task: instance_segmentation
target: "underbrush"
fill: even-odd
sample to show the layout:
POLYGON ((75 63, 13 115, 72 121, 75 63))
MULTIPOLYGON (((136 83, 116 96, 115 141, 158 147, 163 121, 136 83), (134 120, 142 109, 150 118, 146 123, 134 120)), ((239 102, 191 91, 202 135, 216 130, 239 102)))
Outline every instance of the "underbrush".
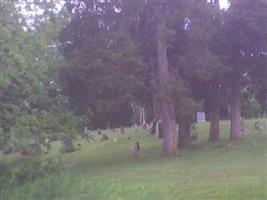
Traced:
POLYGON ((7 200, 51 200, 58 199, 56 200, 74 199, 87 199, 87 194, 86 190, 82 191, 83 187, 85 187, 84 180, 81 176, 75 175, 69 170, 64 170, 57 173, 50 174, 43 177, 40 177, 33 181, 29 181, 22 185, 17 185, 13 187, 9 187, 4 189, 2 189, 0 199, 7 200))
MULTIPOLYGON (((40 160, 36 158, 29 159, 19 160, 15 162, 7 164, 1 163, 0 166, 1 173, 0 182, 0 200, 12 200, 17 199, 24 200, 39 199, 37 200, 48 199, 68 199, 72 196, 76 194, 75 190, 82 187, 80 183, 82 179, 78 176, 71 173, 72 169, 71 165, 65 165, 61 160, 57 158, 44 160, 40 160)), ((82 191, 79 195, 83 195, 82 191)))

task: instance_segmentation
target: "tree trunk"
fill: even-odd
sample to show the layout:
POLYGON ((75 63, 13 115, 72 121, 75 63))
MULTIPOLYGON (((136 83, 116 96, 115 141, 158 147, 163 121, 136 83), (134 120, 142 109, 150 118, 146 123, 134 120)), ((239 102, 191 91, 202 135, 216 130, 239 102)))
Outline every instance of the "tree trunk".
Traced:
POLYGON ((144 108, 140 108, 140 116, 139 114, 140 118, 139 116, 140 120, 140 125, 144 127, 146 125, 145 114, 145 109, 144 108))
POLYGON ((219 85, 217 84, 213 84, 211 87, 209 99, 210 110, 209 114, 210 120, 209 139, 209 142, 213 142, 218 140, 219 139, 220 129, 220 104, 219 85))
POLYGON ((160 96, 160 102, 161 112, 163 131, 163 146, 162 151, 163 155, 171 155, 176 154, 176 146, 175 121, 174 106, 171 98, 168 91, 168 83, 170 79, 167 56, 167 45, 165 33, 166 31, 166 22, 164 10, 162 2, 158 1, 153 3, 155 7, 154 13, 157 17, 156 32, 156 42, 158 67, 160 96))
POLYGON ((178 142, 178 148, 182 149, 183 148, 187 148, 190 144, 190 124, 182 121, 179 123, 179 127, 178 142))
POLYGON ((218 140, 219 138, 220 131, 219 128, 220 124, 220 120, 219 109, 214 108, 213 107, 211 111, 210 109, 210 123, 209 138, 209 142, 213 142, 218 140))
POLYGON ((231 103, 230 101, 231 107, 231 119, 230 136, 230 140, 236 140, 240 139, 242 134, 241 117, 241 85, 240 74, 238 70, 235 70, 232 82, 231 93, 231 103))

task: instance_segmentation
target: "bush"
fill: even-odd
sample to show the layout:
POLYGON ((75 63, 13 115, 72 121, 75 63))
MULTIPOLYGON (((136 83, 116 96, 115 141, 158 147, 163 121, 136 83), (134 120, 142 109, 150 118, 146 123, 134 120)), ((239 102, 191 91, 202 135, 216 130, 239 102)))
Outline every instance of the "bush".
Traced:
POLYGON ((24 183, 28 181, 32 181, 39 177, 44 176, 48 173, 52 173, 60 171, 64 168, 64 164, 58 159, 54 159, 40 160, 38 158, 32 157, 28 157, 30 158, 22 158, 12 163, 0 163, 0 170, 1 174, 0 179, 0 188, 9 187, 15 184, 17 184, 24 183))
MULTIPOLYGON (((12 129, 12 136, 11 140, 13 144, 13 150, 18 151, 29 147, 29 141, 34 140, 38 144, 42 144, 46 147, 46 140, 53 141, 57 140, 63 135, 69 138, 74 138, 75 136, 80 130, 82 126, 85 122, 86 118, 78 116, 70 112, 68 112, 61 110, 59 110, 54 112, 56 113, 48 112, 34 113, 18 117, 15 124, 12 129)), ((64 147, 63 151, 69 152, 74 150, 74 147, 68 146, 69 147, 64 147)), ((1 147, 1 141, 2 141, 0 136, 0 147, 1 147)), ((0 135, 5 135, 0 132, 0 135)))
POLYGON ((14 187, 7 188, 0 190, 1 193, 5 200, 51 200, 55 199, 59 200, 74 199, 88 199, 88 192, 83 189, 86 185, 85 178, 83 177, 72 174, 69 169, 65 169, 57 173, 47 175, 44 177, 39 178, 32 182, 26 182, 25 184, 14 187))

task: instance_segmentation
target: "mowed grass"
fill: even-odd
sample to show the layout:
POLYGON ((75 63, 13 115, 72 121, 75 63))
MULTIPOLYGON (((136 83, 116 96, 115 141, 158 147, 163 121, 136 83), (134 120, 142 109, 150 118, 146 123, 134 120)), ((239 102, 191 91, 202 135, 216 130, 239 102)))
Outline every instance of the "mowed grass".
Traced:
MULTIPOLYGON (((192 199, 201 200, 211 199, 218 200, 224 199, 229 200, 262 200, 267 199, 267 134, 266 121, 260 120, 264 126, 263 133, 257 133, 254 129, 254 120, 245 120, 245 127, 246 133, 240 141, 232 143, 232 148, 227 148, 229 133, 229 121, 221 121, 221 140, 212 144, 207 143, 209 123, 197 124, 198 140, 187 150, 179 151, 177 155, 172 157, 161 157, 161 146, 162 140, 157 139, 150 135, 148 130, 138 129, 126 129, 126 135, 109 131, 101 131, 109 137, 109 141, 99 142, 100 136, 95 133, 95 142, 78 141, 82 143, 80 151, 60 155, 64 162, 70 165, 69 171, 39 179, 14 189, 13 193, 1 198, 6 199, 45 199, 88 200, 92 199, 99 200, 176 200, 192 199), (131 145, 138 140, 141 144, 141 150, 139 158, 133 158, 131 154, 131 145), (117 142, 112 141, 116 138, 117 142)), ((59 143, 54 143, 52 152, 43 158, 58 156, 59 143)))

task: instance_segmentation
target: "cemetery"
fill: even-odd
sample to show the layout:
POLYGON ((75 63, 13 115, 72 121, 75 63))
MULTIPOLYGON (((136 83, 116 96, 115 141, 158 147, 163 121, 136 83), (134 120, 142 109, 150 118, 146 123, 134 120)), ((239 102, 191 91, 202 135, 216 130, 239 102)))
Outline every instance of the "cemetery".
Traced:
MULTIPOLYGON (((40 156, 47 159, 59 155, 68 167, 64 168, 60 167, 61 171, 64 175, 56 174, 52 175, 58 183, 63 182, 65 183, 57 185, 58 190, 50 194, 42 193, 42 184, 47 184, 47 189, 52 190, 53 185, 49 185, 50 183, 46 176, 41 176, 38 180, 34 181, 35 192, 41 192, 43 198, 50 199, 53 195, 60 196, 60 199, 64 199, 63 195, 60 191, 64 190, 64 195, 71 199, 87 199, 92 196, 96 199, 116 199, 120 198, 131 199, 141 199, 145 197, 152 197, 155 199, 175 199, 180 198, 197 199, 201 198, 224 199, 262 199, 266 194, 265 186, 266 176, 265 177, 266 168, 264 161, 267 149, 266 145, 267 139, 267 126, 261 118, 256 120, 245 120, 244 124, 249 133, 243 137, 242 141, 229 143, 227 137, 226 131, 229 126, 229 121, 222 121, 221 128, 222 132, 220 141, 216 143, 207 143, 208 134, 208 122, 197 123, 195 129, 198 133, 197 139, 192 134, 190 151, 182 151, 173 157, 165 158, 161 156, 160 146, 162 139, 156 137, 150 134, 151 129, 143 129, 141 125, 136 131, 134 128, 126 128, 124 135, 115 133, 111 130, 105 130, 100 132, 110 138, 117 138, 118 142, 114 142, 110 140, 104 142, 100 141, 103 136, 92 130, 95 142, 89 142, 81 137, 74 140, 73 145, 81 150, 61 154, 60 151, 62 144, 58 142, 51 142, 51 148, 48 154, 43 154, 40 156), (253 125, 257 122, 264 124, 263 131, 260 135, 253 125), (90 191, 98 191, 100 187, 102 192, 96 193, 90 191), (192 194, 188 188, 195 188, 192 194), (140 149, 136 148, 139 141, 140 149), (229 183, 233 188, 226 187, 229 183), (82 146, 76 146, 79 142, 82 146), (166 174, 172 173, 172 177, 166 174), (218 191, 215 193, 211 191, 218 191)), ((15 189, 9 197, 3 199, 30 199, 35 193, 30 192, 30 182, 15 189)), ((9 160, 15 157, 13 154, 7 154, 5 159, 9 160)), ((64 140, 66 144, 70 144, 70 140, 64 140)))
POLYGON ((267 199, 267 21, 267 0, 232 0, 0 0, 0 200, 263 200, 267 199))

